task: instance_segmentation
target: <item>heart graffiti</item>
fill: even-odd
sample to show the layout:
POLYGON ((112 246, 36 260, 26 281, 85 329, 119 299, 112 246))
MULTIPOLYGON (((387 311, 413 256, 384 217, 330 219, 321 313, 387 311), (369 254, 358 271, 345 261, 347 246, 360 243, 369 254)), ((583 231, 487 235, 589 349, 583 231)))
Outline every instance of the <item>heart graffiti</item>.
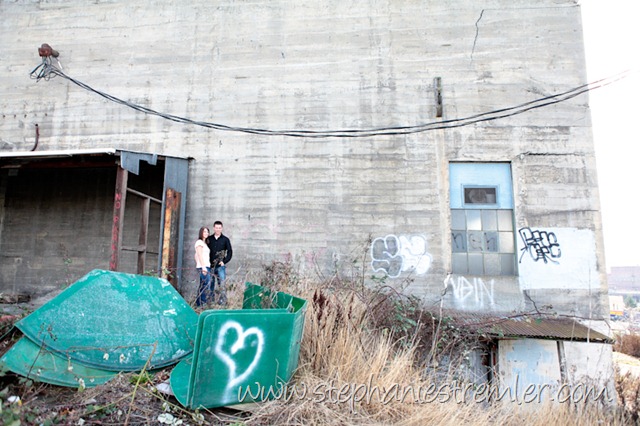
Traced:
POLYGON ((215 350, 216 355, 221 359, 228 368, 229 372, 229 381, 226 387, 227 391, 240 384, 252 373, 259 361, 262 353, 264 342, 264 337, 262 331, 256 327, 250 327, 245 331, 237 321, 227 321, 221 328, 218 334, 215 350), (249 347, 247 339, 250 336, 255 336, 255 342, 256 346, 254 358, 244 370, 243 372, 238 373, 237 361, 239 361, 238 351, 249 347), (223 347, 225 341, 225 337, 229 330, 235 330, 237 337, 227 353, 223 347))

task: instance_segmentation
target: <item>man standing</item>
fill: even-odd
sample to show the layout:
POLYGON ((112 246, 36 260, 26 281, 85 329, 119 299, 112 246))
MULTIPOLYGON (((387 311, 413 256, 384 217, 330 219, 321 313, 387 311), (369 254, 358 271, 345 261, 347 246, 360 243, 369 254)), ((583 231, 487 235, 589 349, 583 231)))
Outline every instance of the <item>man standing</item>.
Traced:
POLYGON ((226 264, 232 259, 232 247, 229 238, 222 234, 223 225, 221 221, 216 221, 214 224, 214 234, 210 236, 208 244, 210 251, 210 257, 213 279, 212 285, 215 291, 214 296, 215 299, 215 293, 219 294, 218 305, 226 305, 227 300, 226 295, 225 281, 226 277, 226 264), (214 286, 217 279, 218 286, 214 286))

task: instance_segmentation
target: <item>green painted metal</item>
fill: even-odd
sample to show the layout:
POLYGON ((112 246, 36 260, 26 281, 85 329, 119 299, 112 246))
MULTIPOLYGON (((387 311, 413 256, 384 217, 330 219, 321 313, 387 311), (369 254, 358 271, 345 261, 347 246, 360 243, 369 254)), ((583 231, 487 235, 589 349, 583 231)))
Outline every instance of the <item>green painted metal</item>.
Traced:
POLYGON ((193 355, 179 363, 172 372, 170 380, 173 392, 180 403, 189 408, 207 408, 272 399, 290 379, 297 367, 306 311, 306 301, 282 292, 273 293, 260 286, 247 282, 242 310, 206 311, 200 315, 193 355))
POLYGON ((44 346, 50 351, 61 353, 86 366, 112 371, 140 371, 150 358, 148 369, 161 368, 178 362, 192 351, 198 319, 198 315, 166 280, 155 277, 100 270, 93 270, 36 311, 16 323, 16 327, 39 346, 44 346))
POLYGON ((0 359, 0 368, 10 370, 15 373, 34 380, 61 386, 76 387, 82 386, 88 388, 105 383, 119 373, 117 372, 104 370, 88 367, 74 361, 70 358, 50 351, 26 337, 21 337, 0 359))

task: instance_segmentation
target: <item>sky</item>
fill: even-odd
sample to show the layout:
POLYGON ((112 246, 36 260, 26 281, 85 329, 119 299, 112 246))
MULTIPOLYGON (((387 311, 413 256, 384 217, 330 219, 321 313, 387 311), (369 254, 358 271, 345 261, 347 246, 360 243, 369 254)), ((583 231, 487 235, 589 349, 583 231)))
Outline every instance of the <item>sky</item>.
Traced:
POLYGON ((640 248, 634 245, 640 238, 640 205, 640 173, 640 132, 637 127, 640 122, 638 102, 640 98, 640 0, 579 0, 582 12, 588 79, 591 82, 629 70, 635 70, 630 76, 616 83, 591 91, 589 97, 591 109, 602 215, 607 269, 619 266, 640 266, 640 248))

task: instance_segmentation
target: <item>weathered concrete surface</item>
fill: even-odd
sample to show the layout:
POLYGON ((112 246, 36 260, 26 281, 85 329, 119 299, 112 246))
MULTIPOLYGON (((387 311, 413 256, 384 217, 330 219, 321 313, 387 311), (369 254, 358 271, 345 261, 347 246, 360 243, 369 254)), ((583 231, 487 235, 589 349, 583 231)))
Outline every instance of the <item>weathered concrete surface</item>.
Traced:
POLYGON ((613 370, 614 364, 614 356, 612 345, 606 344, 578 342, 563 342, 566 360, 567 374, 567 380, 571 383, 577 384, 582 383, 599 387, 600 389, 606 388, 608 395, 615 399, 614 376, 613 370), (600 372, 609 372, 609 374, 603 374, 600 372))
POLYGON ((498 359, 499 370, 498 374, 501 385, 508 390, 507 399, 514 399, 520 403, 544 402, 551 393, 548 388, 546 396, 544 391, 536 387, 536 391, 529 395, 528 400, 524 400, 526 394, 531 385, 549 384, 555 387, 562 382, 561 377, 560 363, 558 359, 557 341, 534 339, 524 339, 520 340, 499 340, 498 359), (538 397, 545 398, 538 401, 538 397))
POLYGON ((598 402, 607 405, 615 405, 617 396, 613 384, 613 369, 612 346, 608 344, 577 342, 559 342, 550 340, 530 339, 520 340, 501 340, 499 344, 498 357, 500 389, 503 402, 512 401, 534 409, 539 409, 540 405, 548 402, 585 404, 598 402))
MULTIPOLYGON (((192 243, 200 226, 222 219, 234 245, 234 258, 228 268, 240 278, 273 260, 293 259, 301 273, 330 272, 337 262, 364 258, 375 239, 392 235, 410 242, 415 269, 387 279, 388 283, 410 283, 409 289, 431 301, 440 300, 451 265, 448 163, 456 161, 510 162, 513 176, 515 228, 552 229, 567 237, 559 241, 564 255, 583 255, 589 266, 572 279, 576 267, 564 268, 561 280, 545 278, 552 265, 537 265, 523 276, 497 280, 490 297, 457 299, 454 291, 446 293, 447 305, 467 310, 523 309, 532 306, 523 291, 536 296, 535 305, 575 306, 606 298, 605 266, 588 95, 502 119, 461 127, 410 134, 352 138, 297 138, 212 130, 147 115, 108 101, 59 77, 35 83, 27 74, 40 63, 36 48, 46 42, 58 50, 65 73, 99 90, 164 113, 231 126, 271 129, 354 129, 417 125, 437 120, 433 78, 442 78, 443 120, 461 118, 538 99, 572 89, 587 82, 579 5, 573 0, 412 1, 374 0, 314 2, 278 1, 192 1, 177 3, 161 0, 149 2, 0 2, 3 60, 0 69, 0 149, 20 151, 34 147, 34 124, 40 124, 40 150, 109 147, 195 157, 190 168, 185 259, 193 258, 192 243)), ((22 227, 2 220, 9 214, 4 204, 0 208, 0 256, 3 268, 19 268, 8 279, 3 272, 0 290, 15 288, 26 264, 4 257, 22 227)), ((74 264, 86 264, 87 271, 106 261, 95 252, 70 252, 74 264)), ((38 247, 48 238, 54 250, 61 243, 69 247, 74 239, 55 241, 53 228, 45 235, 31 233, 38 247)), ((590 316, 605 317, 607 304, 600 302, 590 316)), ((0 173, 0 199, 5 198, 7 174, 0 173)), ((492 277, 462 277, 467 282, 491 283, 492 277)), ((50 250, 42 255, 60 260, 60 255, 50 250)), ((29 251, 10 255, 27 258, 29 251)))

